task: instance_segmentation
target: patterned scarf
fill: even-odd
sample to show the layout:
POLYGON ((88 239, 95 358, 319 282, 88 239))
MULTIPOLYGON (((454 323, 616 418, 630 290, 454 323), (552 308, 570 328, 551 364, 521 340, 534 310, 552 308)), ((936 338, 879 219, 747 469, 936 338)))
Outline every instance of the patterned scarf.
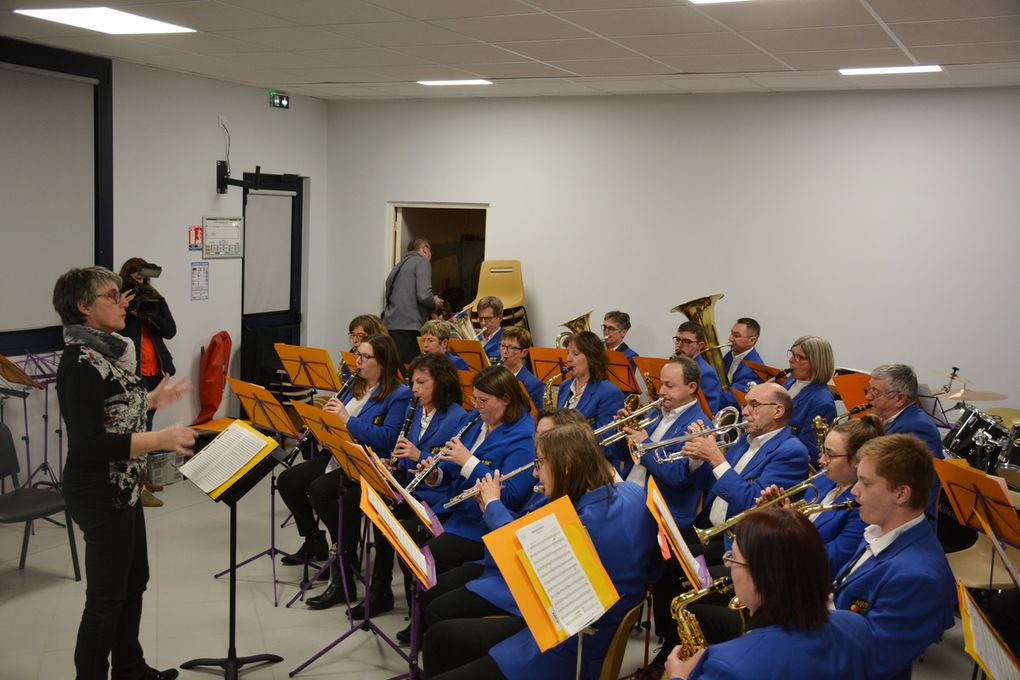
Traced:
POLYGON ((128 373, 135 373, 136 367, 136 357, 134 345, 131 339, 115 333, 111 333, 79 324, 72 324, 63 326, 63 337, 65 344, 80 344, 95 350, 104 356, 120 369, 128 373))

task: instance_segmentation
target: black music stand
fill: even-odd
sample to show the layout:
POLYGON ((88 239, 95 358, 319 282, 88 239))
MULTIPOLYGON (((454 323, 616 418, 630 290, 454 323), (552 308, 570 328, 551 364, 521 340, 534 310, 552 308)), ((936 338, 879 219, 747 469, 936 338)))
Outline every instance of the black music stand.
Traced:
POLYGON ((222 658, 199 658, 180 663, 181 669, 191 669, 199 667, 218 667, 223 670, 225 680, 237 680, 239 669, 248 664, 283 662, 283 657, 267 653, 238 657, 236 650, 236 577, 237 559, 236 555, 237 533, 237 503, 272 470, 279 460, 271 455, 267 456, 239 479, 216 500, 222 502, 230 508, 230 531, 229 548, 230 552, 229 587, 229 636, 227 656, 222 658))

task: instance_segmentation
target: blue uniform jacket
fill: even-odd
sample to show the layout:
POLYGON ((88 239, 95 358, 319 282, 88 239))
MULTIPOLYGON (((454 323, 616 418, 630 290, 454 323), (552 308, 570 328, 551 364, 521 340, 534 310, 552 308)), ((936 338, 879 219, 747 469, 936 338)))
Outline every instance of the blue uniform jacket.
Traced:
MULTIPOLYGON (((657 528, 654 520, 646 508, 644 491, 636 484, 625 482, 598 488, 581 497, 575 507, 599 557, 621 597, 593 626, 597 632, 586 637, 583 645, 582 678, 592 680, 598 677, 601 663, 615 630, 625 614, 640 601, 661 560, 656 540, 657 528)), ((575 677, 577 658, 576 635, 541 654, 529 629, 525 629, 492 647, 489 653, 508 680, 558 680, 575 677)))
POLYGON ((372 398, 368 399, 359 414, 350 418, 346 424, 349 431, 359 443, 371 447, 380 458, 389 458, 406 415, 411 395, 410 389, 400 383, 386 398, 379 400, 372 398))
POLYGON ((874 655, 871 636, 868 627, 847 612, 835 611, 830 613, 829 621, 818 630, 787 631, 777 624, 752 629, 742 636, 723 643, 709 646, 689 676, 687 680, 787 680, 791 678, 809 678, 813 680, 869 680, 873 677, 874 655))
MULTIPOLYGON (((908 405, 891 423, 886 424, 886 434, 911 434, 922 440, 934 457, 942 459, 944 456, 941 438, 934 420, 915 403, 908 405)), ((941 486, 937 476, 931 490, 928 504, 926 508, 926 516, 934 528, 937 515, 937 500, 941 486)))
MULTIPOLYGON (((808 383, 793 399, 793 411, 788 424, 794 434, 804 443, 808 450, 812 465, 817 468, 818 464, 818 453, 817 438, 813 426, 813 417, 822 416, 828 424, 836 418, 836 410, 834 397, 827 385, 815 383, 808 383)), ((788 389, 795 381, 791 377, 784 385, 788 389)))
MULTIPOLYGON (((835 578, 838 571, 857 550, 861 542, 866 525, 860 517, 859 509, 855 508, 848 510, 827 511, 816 515, 813 522, 824 542, 829 562, 831 575, 835 578)), ((827 477, 823 477, 815 483, 818 491, 817 497, 809 490, 805 499, 813 503, 824 497, 836 485, 827 477)), ((851 492, 852 485, 832 500, 833 505, 853 499, 851 492)))
POLYGON ((717 374, 714 368, 700 354, 696 358, 696 362, 699 368, 701 376, 699 387, 704 396, 713 415, 718 412, 721 406, 721 385, 717 374))
MULTIPOLYGON (((503 472, 510 472, 534 459, 534 424, 529 413, 525 411, 516 422, 502 424, 491 431, 473 455, 480 460, 466 480, 460 473, 462 468, 449 460, 439 464, 443 472, 443 483, 438 486, 444 493, 441 501, 433 506, 434 511, 443 513, 442 503, 471 487, 481 478, 497 469, 503 472)), ((470 540, 479 541, 485 532, 480 510, 476 502, 463 502, 450 509, 450 517, 444 525, 444 531, 470 540)), ((502 485, 501 498, 504 504, 512 510, 519 510, 530 495, 534 484, 532 477, 522 473, 502 485)), ((483 423, 479 418, 460 439, 469 450, 480 434, 483 423)))
MULTIPOLYGON (((589 380, 576 407, 579 412, 586 418, 593 429, 599 428, 613 420, 618 410, 623 407, 623 395, 619 388, 608 380, 589 380)), ((607 457, 620 472, 621 476, 625 477, 633 463, 627 451, 626 443, 622 441, 603 449, 607 457)), ((557 399, 557 406, 564 409, 570 397, 573 378, 564 381, 560 386, 557 399)))
MULTIPOLYGON (((721 496, 728 503, 726 519, 753 506, 763 488, 775 484, 785 489, 806 479, 808 472, 808 458, 806 449, 802 443, 790 433, 789 428, 784 428, 760 448, 742 472, 738 474, 733 467, 750 447, 746 436, 742 437, 738 443, 730 447, 724 455, 731 467, 718 480, 714 476, 711 465, 706 463, 690 474, 695 484, 708 491, 703 504, 703 512, 707 512, 716 498, 721 496)), ((682 462, 689 471, 689 459, 682 462)))
POLYGON ((500 345, 503 335, 503 328, 500 327, 489 340, 483 343, 483 350, 488 357, 491 363, 496 363, 501 357, 500 345))
POLYGON ((445 354, 450 360, 456 370, 461 371, 466 371, 471 369, 466 362, 460 357, 456 354, 448 351, 445 354))
MULTIPOLYGON (((922 655, 929 645, 940 639, 944 631, 954 625, 953 611, 956 597, 953 577, 941 545, 928 522, 920 522, 906 531, 878 555, 870 557, 855 572, 844 578, 838 578, 834 587, 834 602, 837 609, 853 611, 862 616, 870 625, 877 654, 876 680, 910 680, 912 662, 922 655)), ((840 571, 842 576, 855 563, 865 546, 863 541, 861 547, 840 571)))
MULTIPOLYGON (((415 410, 412 422, 406 437, 420 450, 422 460, 436 453, 456 432, 458 426, 463 420, 465 411, 460 404, 452 404, 443 411, 436 410, 423 437, 421 433, 421 423, 422 407, 418 406, 415 410)), ((424 484, 419 484, 412 495, 430 505, 445 502, 447 495, 424 484)), ((417 463, 404 459, 399 459, 397 479, 406 485, 413 476, 412 470, 417 463)))
MULTIPOLYGON (((663 497, 679 527, 684 527, 690 525, 697 513, 697 505, 702 490, 690 482, 690 476, 684 465, 685 459, 661 464, 655 461, 656 453, 662 453, 663 449, 647 451, 641 457, 641 463, 655 481, 663 497)), ((708 424, 710 420, 696 401, 693 406, 689 407, 667 430, 661 439, 667 439, 685 435, 689 425, 699 419, 708 424)), ((682 443, 664 450, 675 451, 682 447, 682 443)), ((651 433, 658 425, 654 423, 645 430, 651 433)), ((646 443, 652 441, 647 438, 646 443)))
POLYGON ((544 390, 544 385, 524 364, 516 377, 522 384, 525 390, 528 394, 536 409, 542 409, 544 390))
MULTIPOLYGON (((731 387, 746 393, 750 388, 749 384, 762 382, 759 376, 742 361, 732 376, 731 387)), ((727 390, 721 393, 721 406, 732 406, 738 408, 740 407, 731 391, 727 390)), ((752 348, 744 359, 751 362, 764 363, 756 349, 752 348)), ((723 358, 724 369, 728 372, 733 360, 733 352, 727 352, 723 358)))

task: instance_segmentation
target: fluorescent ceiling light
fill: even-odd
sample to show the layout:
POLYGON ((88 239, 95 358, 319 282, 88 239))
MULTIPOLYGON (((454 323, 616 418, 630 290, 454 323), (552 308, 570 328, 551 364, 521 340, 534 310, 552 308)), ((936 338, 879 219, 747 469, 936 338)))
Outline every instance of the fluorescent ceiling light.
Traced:
POLYGON ((46 9, 35 10, 25 9, 14 10, 19 14, 109 34, 147 34, 196 32, 194 29, 179 26, 104 7, 92 8, 46 9))
POLYGON ((843 75, 868 75, 891 74, 942 72, 941 65, 920 65, 918 66, 884 67, 868 68, 855 68, 839 69, 839 73, 843 75))
POLYGON ((706 4, 719 4, 739 2, 745 2, 750 0, 689 0, 693 4, 699 5, 706 4))
POLYGON ((480 79, 465 79, 461 80, 425 80, 417 81, 418 84, 426 86, 445 86, 468 85, 492 85, 491 81, 480 79))

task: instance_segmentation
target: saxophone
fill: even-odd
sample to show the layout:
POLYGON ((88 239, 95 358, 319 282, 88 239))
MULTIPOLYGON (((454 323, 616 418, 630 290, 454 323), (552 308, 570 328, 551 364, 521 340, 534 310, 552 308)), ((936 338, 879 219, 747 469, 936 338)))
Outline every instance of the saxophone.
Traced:
POLYGON ((566 377, 569 371, 563 364, 562 360, 559 361, 559 372, 554 372, 552 376, 546 380, 543 395, 543 409, 550 410, 556 408, 556 402, 553 396, 553 390, 554 384, 558 378, 562 382, 566 377))
POLYGON ((824 441, 829 431, 835 426, 857 414, 872 408, 871 402, 865 402, 836 417, 831 423, 826 423, 822 416, 815 416, 812 421, 812 426, 815 433, 817 448, 821 451, 824 447, 824 441))
MULTIPOLYGON (((680 643, 680 658, 686 660, 707 646, 703 633, 695 616, 685 609, 691 604, 709 595, 717 593, 724 594, 732 590, 733 586, 730 577, 722 577, 715 580, 708 586, 699 590, 692 590, 675 597, 671 604, 671 615, 677 625, 680 643)), ((743 606, 735 596, 729 603, 730 608, 736 610, 742 610, 743 606)))

